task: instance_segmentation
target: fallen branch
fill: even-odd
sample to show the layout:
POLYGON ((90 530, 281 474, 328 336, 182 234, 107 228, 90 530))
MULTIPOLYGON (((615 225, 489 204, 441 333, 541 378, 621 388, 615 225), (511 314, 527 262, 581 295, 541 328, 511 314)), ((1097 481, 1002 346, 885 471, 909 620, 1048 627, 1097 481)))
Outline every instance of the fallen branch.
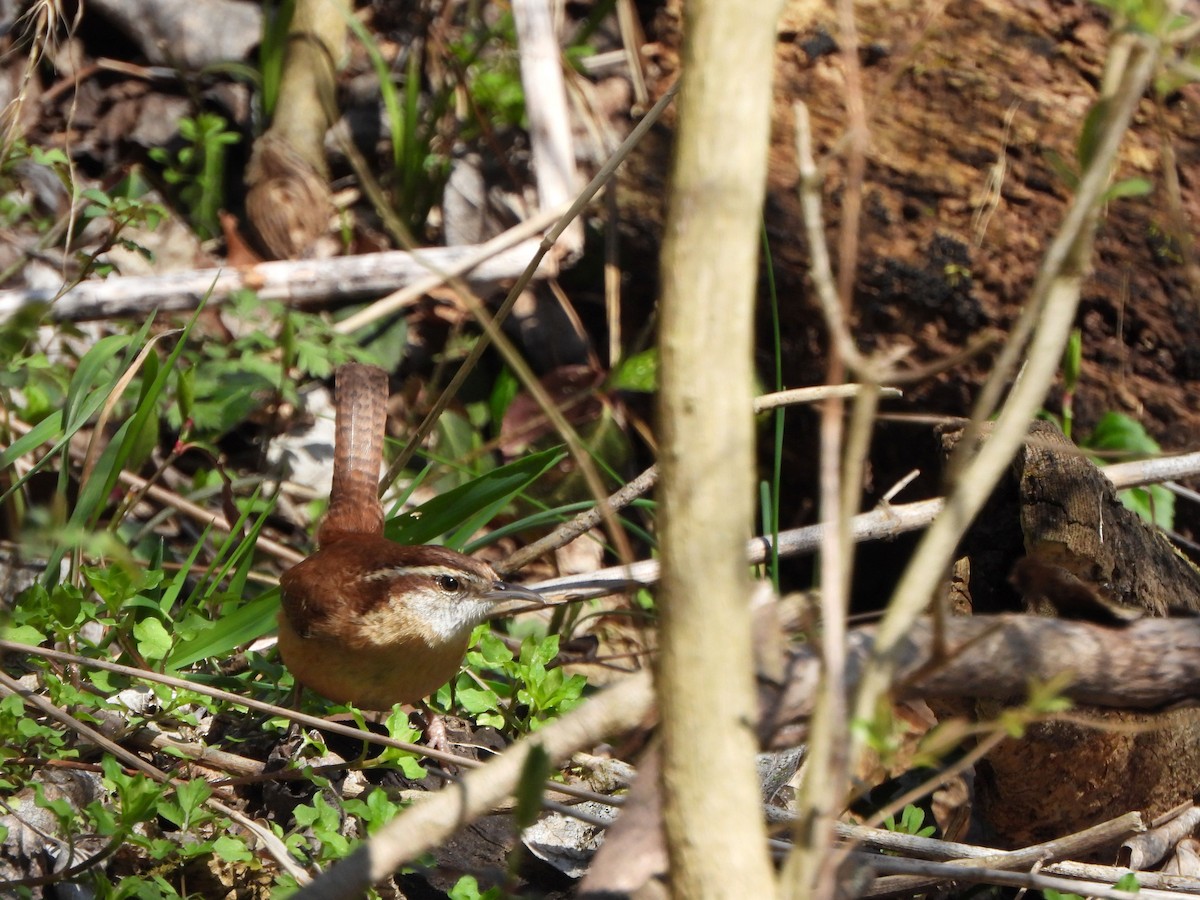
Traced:
MULTIPOLYGON (((929 619, 920 620, 895 644, 897 665, 892 683, 894 697, 965 697, 1018 700, 1025 698, 1031 685, 1068 679, 1060 694, 1080 703, 1130 710, 1159 711, 1173 705, 1200 700, 1200 617, 1140 619, 1121 627, 1027 615, 952 617, 942 623, 939 640, 929 619)), ((791 650, 785 665, 785 682, 759 686, 763 733, 772 747, 791 746, 797 739, 792 727, 810 714, 820 673, 820 661, 810 646, 791 650)), ((850 631, 846 684, 853 691, 874 648, 876 630, 874 626, 850 631)))
MULTIPOLYGON (((263 300, 279 300, 298 307, 337 299, 340 303, 385 295, 420 279, 428 290, 450 277, 461 276, 476 288, 519 276, 540 245, 530 238, 531 223, 523 223, 481 246, 434 247, 410 251, 392 251, 322 260, 274 261, 241 268, 226 267, 184 271, 152 276, 115 277, 102 281, 85 281, 69 289, 56 299, 56 290, 42 289, 0 291, 0 323, 33 306, 48 305, 48 320, 73 321, 144 315, 152 311, 179 311, 195 309, 201 302, 223 303, 237 290, 255 290, 263 300)), ((552 215, 537 218, 538 231, 554 220, 552 215)))

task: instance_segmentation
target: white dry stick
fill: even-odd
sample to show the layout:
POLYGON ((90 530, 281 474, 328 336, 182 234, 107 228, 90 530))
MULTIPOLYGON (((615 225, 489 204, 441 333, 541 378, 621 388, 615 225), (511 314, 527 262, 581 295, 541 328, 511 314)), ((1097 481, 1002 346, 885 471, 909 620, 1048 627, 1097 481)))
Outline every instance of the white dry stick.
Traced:
MULTIPOLYGON (((562 69, 561 52, 556 36, 550 0, 513 0, 512 11, 516 29, 522 85, 525 94, 534 169, 540 210, 555 208, 573 198, 577 189, 576 165, 562 69)), ((559 243, 570 260, 582 250, 583 238, 582 224, 576 219, 564 233, 559 243)))
MULTIPOLYGON (((0 291, 0 324, 24 309, 47 303, 51 320, 73 321, 145 315, 152 311, 194 310, 206 297, 209 304, 226 301, 236 290, 253 289, 263 300, 278 300, 293 305, 317 304, 335 298, 342 302, 387 294, 420 278, 425 290, 457 274, 476 287, 518 277, 540 245, 529 238, 531 223, 524 223, 481 246, 435 247, 409 251, 393 251, 320 260, 262 262, 249 267, 190 270, 153 276, 120 277, 82 282, 56 298, 57 291, 42 289, 0 291), (520 236, 521 244, 512 240, 514 233, 520 236)), ((539 226, 535 234, 558 217, 549 213, 534 220, 539 226)))
MULTIPOLYGON (((543 211, 529 219, 516 225, 481 245, 469 248, 476 251, 460 264, 428 275, 379 300, 362 310, 337 323, 335 329, 344 334, 349 334, 379 319, 408 307, 436 288, 454 278, 466 275, 472 268, 490 256, 511 248, 522 257, 527 265, 537 248, 532 238, 546 230, 568 211, 568 205, 564 204, 543 211)), ((545 275, 553 274, 553 265, 549 262, 539 267, 539 273, 545 275)), ((473 281, 468 277, 468 286, 473 281)))
MULTIPOLYGON (((906 504, 887 505, 851 518, 851 536, 856 543, 893 538, 898 535, 927 527, 945 508, 944 498, 934 498, 906 504)), ((660 570, 658 560, 638 561, 630 566, 616 566, 593 572, 547 580, 534 585, 541 593, 579 596, 596 596, 628 589, 629 582, 647 585, 658 582, 660 570)), ((1101 469, 1118 490, 1160 482, 1165 479, 1200 476, 1200 451, 1176 456, 1107 466, 1101 469)), ((814 552, 820 544, 824 523, 779 532, 779 556, 786 557, 814 552)), ((771 556, 770 536, 752 538, 747 544, 746 559, 751 564, 760 564, 771 556)))
POLYGON ((1180 841, 1191 836, 1200 822, 1200 808, 1191 803, 1178 815, 1144 833, 1132 835, 1122 843, 1119 851, 1118 860, 1131 869, 1142 870, 1157 866, 1167 855, 1175 851, 1180 841))
MULTIPOLYGON (((565 522, 552 532, 510 554, 496 569, 503 574, 518 570, 542 554, 562 546, 600 523, 604 514, 603 505, 615 513, 645 494, 657 484, 658 476, 657 466, 653 465, 599 504, 565 522)), ((752 401, 755 414, 791 405, 814 402, 831 397, 855 397, 861 388, 860 384, 846 384, 797 388, 759 395, 752 401)), ((884 388, 879 391, 883 397, 900 397, 903 393, 893 388, 884 388)), ((907 484, 907 480, 894 488, 887 500, 907 484)))

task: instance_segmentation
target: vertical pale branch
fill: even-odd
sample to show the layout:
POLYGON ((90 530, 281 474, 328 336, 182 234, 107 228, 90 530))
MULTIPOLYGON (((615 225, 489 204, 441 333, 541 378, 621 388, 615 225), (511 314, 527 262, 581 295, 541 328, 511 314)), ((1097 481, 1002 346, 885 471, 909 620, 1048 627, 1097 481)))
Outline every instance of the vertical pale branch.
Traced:
POLYGON ((742 548, 752 528, 754 494, 752 329, 759 227, 766 172, 777 3, 742 5, 713 0, 696 0, 685 6, 682 90, 662 262, 661 387, 660 400, 662 490, 663 624, 660 645, 659 692, 663 732, 665 815, 674 896, 694 898, 736 895, 769 899, 776 891, 766 846, 754 762, 756 744, 748 576, 742 548))
POLYGON ((835 866, 828 865, 836 821, 849 789, 849 764, 845 670, 846 633, 853 551, 849 525, 860 501, 862 479, 879 393, 877 367, 859 354, 847 324, 857 267, 859 216, 868 136, 857 57, 857 36, 852 3, 838 3, 845 78, 849 141, 846 185, 839 242, 839 269, 836 284, 830 265, 821 206, 821 178, 813 157, 808 110, 800 101, 795 104, 797 160, 801 179, 800 193, 812 265, 810 274, 831 334, 827 383, 842 382, 847 366, 869 384, 855 402, 852 429, 844 446, 844 404, 837 400, 825 403, 820 426, 820 509, 826 527, 821 536, 822 678, 809 732, 808 755, 796 806, 797 820, 795 848, 787 863, 783 883, 785 897, 829 896, 834 893, 835 866))
MULTIPOLYGON (((577 189, 576 166, 559 47, 555 32, 550 0, 512 0, 512 13, 517 32, 521 79, 526 99, 526 109, 540 209, 556 208, 573 197, 577 189)), ((582 223, 576 220, 564 233, 558 246, 572 256, 581 252, 583 241, 582 223)))

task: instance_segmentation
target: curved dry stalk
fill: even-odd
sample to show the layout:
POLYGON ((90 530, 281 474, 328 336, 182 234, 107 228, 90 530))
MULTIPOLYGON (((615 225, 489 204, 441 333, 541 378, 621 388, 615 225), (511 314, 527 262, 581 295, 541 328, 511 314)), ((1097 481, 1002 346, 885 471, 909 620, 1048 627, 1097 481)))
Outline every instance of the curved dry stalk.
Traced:
POLYGON ((520 256, 525 243, 541 233, 566 213, 569 207, 565 204, 560 207, 542 211, 474 248, 469 255, 451 264, 428 266, 430 274, 380 299, 333 325, 333 330, 343 334, 350 334, 383 318, 398 312, 416 303, 425 296, 451 279, 463 276, 478 264, 502 252, 520 248, 513 256, 520 256))
MULTIPOLYGON (((633 129, 613 155, 609 158, 570 206, 543 237, 534 254, 493 316, 493 322, 502 322, 538 270, 542 260, 552 248, 560 235, 607 183, 618 167, 666 110, 677 92, 677 86, 672 86, 633 129)), ((384 480, 389 485, 404 468, 432 430, 437 420, 486 349, 491 338, 486 332, 474 345, 461 366, 410 439, 394 460, 384 480)))
POLYGON ((875 872, 886 873, 891 877, 879 879, 875 884, 875 889, 865 892, 862 896, 878 897, 889 896, 907 897, 923 891, 919 885, 927 884, 936 885, 952 882, 959 884, 988 884, 1018 887, 1027 890, 1054 890, 1061 893, 1113 900, 1127 900, 1135 896, 1144 900, 1189 900, 1196 895, 1190 892, 1151 890, 1139 890, 1136 894, 1114 887, 1109 883, 1080 880, 1035 872, 1018 872, 982 866, 975 860, 956 862, 940 862, 874 855, 854 854, 863 864, 872 866, 875 872))
MULTIPOLYGON (((168 489, 155 484, 150 480, 127 470, 121 470, 118 474, 118 482, 128 490, 138 493, 163 505, 175 509, 190 518, 202 527, 210 527, 228 534, 233 528, 223 514, 201 506, 168 489)), ((256 547, 270 554, 282 563, 293 565, 306 558, 302 554, 292 548, 266 537, 259 536, 256 547)), ((31 430, 31 426, 20 420, 11 417, 7 422, 14 432, 24 435, 31 430)), ((82 459, 84 451, 72 447, 70 452, 73 459, 82 459)))
POLYGON ((800 199, 810 252, 812 280, 832 342, 826 381, 842 381, 847 367, 869 387, 855 398, 849 436, 845 435, 844 404, 838 399, 825 405, 820 422, 820 509, 829 526, 820 535, 822 632, 825 666, 819 702, 809 729, 809 757, 796 801, 804 839, 786 862, 782 884, 786 896, 832 895, 837 871, 826 862, 836 820, 847 786, 850 761, 845 686, 845 642, 854 544, 851 533, 851 517, 858 508, 863 473, 882 382, 889 363, 861 355, 847 324, 858 261, 859 223, 868 134, 857 53, 858 41, 852 3, 839 2, 837 6, 846 88, 847 133, 846 186, 839 240, 839 269, 835 285, 824 231, 820 173, 813 158, 808 108, 801 102, 794 104, 796 149, 800 176, 800 199))
POLYGON ((182 329, 172 329, 153 336, 147 341, 131 364, 118 380, 109 394, 98 416, 81 465, 80 483, 81 489, 90 479, 96 460, 102 448, 102 439, 109 419, 116 404, 120 401, 125 389, 134 378, 152 349, 161 339, 182 333, 182 329))
POLYGON ((625 534, 614 514, 602 504, 605 493, 602 482, 584 444, 551 399, 523 359, 499 328, 536 271, 545 255, 596 194, 605 186, 620 164, 663 113, 674 97, 676 89, 673 85, 642 119, 543 238, 536 253, 494 314, 487 313, 482 302, 464 285, 452 279, 450 284, 484 329, 484 334, 475 342, 466 358, 404 447, 394 460, 383 480, 384 485, 390 484, 410 461, 489 345, 494 342, 520 381, 565 440, 602 512, 604 522, 623 559, 631 559, 631 551, 625 534))
MULTIPOLYGON (((306 714, 290 708, 264 702, 178 677, 47 648, 36 647, 0 639, 0 651, 26 654, 83 667, 97 669, 194 693, 276 717, 287 719, 305 727, 340 735, 361 742, 408 752, 464 769, 476 768, 484 764, 475 760, 432 747, 397 740, 386 736, 306 714)), ((619 803, 614 798, 569 784, 554 783, 547 786, 554 792, 577 799, 613 804, 619 803)), ((448 780, 453 780, 453 775, 434 768, 433 773, 448 780)))
POLYGON ((537 754, 554 768, 576 751, 593 744, 641 719, 651 708, 655 699, 648 671, 631 676, 591 698, 588 702, 510 747, 502 755, 464 775, 460 784, 454 784, 420 801, 388 823, 359 848, 295 896, 301 900, 333 899, 356 895, 446 839, 450 835, 513 794, 529 761, 537 754))
POLYGON ((613 515, 652 489, 658 480, 658 469, 656 465, 652 465, 602 502, 571 519, 536 541, 519 548, 494 567, 502 575, 518 570, 542 555, 564 546, 601 523, 606 512, 613 515))
MULTIPOLYGON (((925 528, 935 521, 945 508, 944 498, 935 498, 906 504, 882 504, 876 509, 850 518, 850 535, 855 542, 891 539, 901 534, 925 528)), ((637 562, 629 566, 615 566, 589 573, 546 580, 534 585, 542 594, 578 592, 581 599, 628 589, 630 581, 646 585, 656 583, 660 575, 660 561, 652 559, 637 562), (596 587, 608 583, 610 588, 596 587)), ((1161 482, 1167 479, 1200 476, 1200 451, 1176 456, 1110 465, 1101 469, 1118 490, 1161 482)), ((814 552, 820 545, 826 523, 780 531, 779 536, 779 556, 791 556, 814 552)), ((753 566, 769 560, 772 550, 772 537, 766 535, 750 539, 746 547, 746 561, 753 566)))
POLYGON ((810 119, 807 105, 797 100, 793 105, 798 172, 800 177, 799 188, 805 231, 810 257, 812 283, 821 308, 822 315, 836 352, 852 372, 863 373, 868 369, 867 359, 860 352, 850 333, 845 312, 839 297, 823 226, 824 221, 821 193, 822 178, 814 160, 810 119))

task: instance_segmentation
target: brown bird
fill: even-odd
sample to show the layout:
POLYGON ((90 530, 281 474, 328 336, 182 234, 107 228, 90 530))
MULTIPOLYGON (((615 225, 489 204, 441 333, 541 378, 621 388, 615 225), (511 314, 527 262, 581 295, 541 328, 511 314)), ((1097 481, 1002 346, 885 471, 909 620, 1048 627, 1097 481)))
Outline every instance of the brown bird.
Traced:
POLYGON ((472 628, 489 616, 499 602, 516 599, 542 600, 536 592, 502 582, 488 564, 440 546, 402 546, 383 537, 384 515, 377 495, 388 395, 386 372, 374 366, 350 364, 339 367, 336 377, 336 430, 334 472, 329 509, 317 533, 319 550, 281 576, 282 608, 279 617, 279 647, 283 659, 297 681, 333 701, 352 703, 363 708, 385 710, 398 703, 416 703, 454 677, 466 652, 472 628))

